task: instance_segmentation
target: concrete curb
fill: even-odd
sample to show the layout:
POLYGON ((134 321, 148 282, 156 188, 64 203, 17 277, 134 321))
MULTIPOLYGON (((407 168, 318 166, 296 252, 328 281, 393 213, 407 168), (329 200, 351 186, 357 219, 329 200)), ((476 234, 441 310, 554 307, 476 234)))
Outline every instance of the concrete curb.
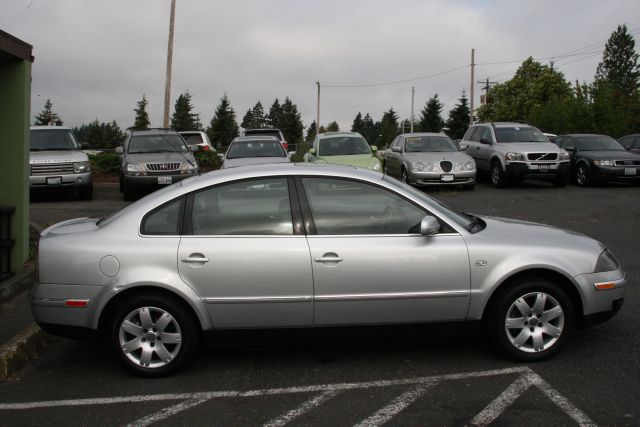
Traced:
POLYGON ((16 295, 31 288, 36 279, 36 270, 34 265, 31 264, 26 266, 24 271, 0 283, 0 303, 7 301, 14 297, 16 295))
POLYGON ((26 328, 8 342, 0 347, 0 381, 3 381, 18 371, 29 361, 36 357, 39 352, 54 342, 55 338, 41 330, 36 323, 33 323, 26 328))

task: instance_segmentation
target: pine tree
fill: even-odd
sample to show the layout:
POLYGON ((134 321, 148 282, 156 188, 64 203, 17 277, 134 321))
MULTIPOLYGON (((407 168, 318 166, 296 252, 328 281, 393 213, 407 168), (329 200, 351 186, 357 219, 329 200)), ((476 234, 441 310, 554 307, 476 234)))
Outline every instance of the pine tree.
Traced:
MULTIPOLYGON (((384 113, 380 125, 380 137, 379 141, 374 143, 378 148, 387 147, 398 134, 398 116, 396 112, 391 107, 390 110, 384 113)), ((371 143, 373 141, 368 141, 371 143)))
POLYGON ((375 144, 378 138, 379 132, 379 124, 375 123, 369 114, 367 112, 363 118, 363 122, 361 135, 371 144, 375 144))
POLYGON ((444 126, 444 121, 441 116, 443 105, 439 99, 437 93, 434 96, 428 99, 424 107, 421 111, 421 116, 419 120, 419 127, 421 132, 440 132, 444 126))
POLYGON ((307 129, 307 133, 305 138, 305 142, 308 144, 312 143, 316 136, 317 132, 317 126, 315 120, 309 125, 307 129))
POLYGON ((448 119, 446 123, 448 130, 447 135, 453 139, 461 139, 468 128, 470 119, 469 120, 470 110, 468 104, 468 100, 463 89, 458 105, 457 103, 452 110, 450 110, 448 119))
POLYGON ((252 111, 253 121, 253 125, 252 123, 253 128, 265 128, 267 123, 267 117, 265 116, 264 109, 260 101, 258 101, 254 106, 251 111, 252 111))
POLYGON ((211 120, 210 125, 207 129, 206 132, 213 145, 217 148, 228 146, 232 140, 234 138, 239 135, 239 130, 234 111, 230 104, 227 94, 225 93, 211 120))
POLYGON ((280 128, 280 118, 282 110, 278 99, 276 98, 270 109, 266 122, 267 125, 274 128, 280 128))
POLYGON ((605 46, 602 60, 598 65, 595 77, 596 85, 606 83, 617 95, 629 97, 640 88, 640 71, 639 56, 635 49, 635 42, 633 37, 628 31, 626 25, 618 25, 617 29, 612 33, 605 46))
POLYGON ((291 146, 296 145, 302 141, 304 127, 301 119, 301 115, 298 111, 297 107, 287 96, 284 102, 280 108, 278 127, 282 132, 286 140, 291 146))
POLYGON ((254 121, 253 113, 252 109, 248 109, 244 116, 240 125, 240 127, 246 130, 249 129, 254 129, 253 125, 254 121))
POLYGON ((41 113, 34 117, 35 119, 34 125, 39 126, 45 126, 54 124, 57 126, 62 126, 64 122, 60 119, 57 113, 53 112, 52 103, 49 97, 45 104, 44 109, 41 113))
POLYGON ((136 114, 133 129, 139 130, 146 129, 150 128, 150 123, 148 114, 146 110, 148 103, 147 98, 146 100, 146 95, 143 94, 142 99, 137 102, 137 106, 134 110, 136 114))
POLYGON ((192 98, 191 94, 187 91, 178 97, 175 104, 174 112, 171 118, 171 128, 179 131, 198 130, 202 128, 202 125, 199 118, 199 115, 192 112, 194 107, 191 102, 192 98))
POLYGON ((339 125, 336 121, 332 121, 327 125, 326 130, 328 132, 336 132, 340 131, 339 125))
POLYGON ((360 112, 359 111, 354 119, 351 130, 353 132, 357 132, 361 134, 362 135, 364 135, 364 122, 362 118, 362 116, 360 112))

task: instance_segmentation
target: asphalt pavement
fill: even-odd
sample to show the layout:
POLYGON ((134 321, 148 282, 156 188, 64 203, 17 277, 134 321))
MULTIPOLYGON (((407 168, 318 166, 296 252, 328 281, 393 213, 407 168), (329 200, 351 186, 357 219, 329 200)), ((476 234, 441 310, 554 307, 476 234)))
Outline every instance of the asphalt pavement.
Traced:
MULTIPOLYGON (((429 193, 451 207, 483 215, 504 216, 568 228, 600 240, 614 252, 627 272, 628 286, 625 302, 619 314, 607 323, 576 332, 565 348, 553 360, 527 365, 509 362, 494 353, 481 335, 462 331, 378 330, 359 332, 285 334, 273 337, 262 334, 219 347, 203 347, 190 365, 173 377, 151 380, 137 378, 122 370, 102 346, 60 339, 8 381, 0 382, 0 425, 152 425, 333 425, 630 425, 640 425, 640 321, 638 284, 640 280, 640 188, 614 185, 591 188, 553 188, 549 184, 527 183, 507 189, 495 189, 482 182, 473 191, 435 190, 429 193)), ((77 216, 104 216, 125 205, 115 184, 97 184, 93 201, 77 201, 63 195, 32 200, 31 219, 43 226, 77 216)))

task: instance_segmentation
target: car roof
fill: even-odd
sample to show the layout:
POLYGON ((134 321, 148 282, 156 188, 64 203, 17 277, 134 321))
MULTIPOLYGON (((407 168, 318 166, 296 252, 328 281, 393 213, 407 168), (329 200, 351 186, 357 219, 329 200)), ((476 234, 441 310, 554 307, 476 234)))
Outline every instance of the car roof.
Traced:
POLYGON ((529 127, 533 127, 530 125, 525 123, 511 122, 489 122, 484 124, 491 124, 495 127, 522 127, 526 126, 529 127))
POLYGON ((274 136, 264 135, 252 135, 248 136, 241 136, 235 137, 232 141, 232 143, 238 141, 256 141, 263 140, 280 142, 278 138, 274 136))
POLYGON ((69 130, 67 131, 73 130, 69 127, 63 126, 32 126, 31 125, 30 130, 50 130, 54 129, 59 130, 69 130))
POLYGON ((341 131, 336 131, 334 132, 326 132, 319 134, 319 138, 333 137, 336 136, 358 136, 362 137, 362 135, 357 132, 341 131))
POLYGON ((426 136, 431 136, 448 137, 447 135, 443 133, 429 132, 415 132, 411 133, 406 133, 399 135, 405 137, 426 136))
POLYGON ((133 136, 137 134, 152 135, 171 134, 177 134, 178 132, 172 129, 144 129, 142 130, 132 130, 130 131, 132 136, 133 136))
POLYGON ((588 137, 598 137, 607 136, 609 135, 599 134, 564 134, 558 136, 565 137, 588 137))

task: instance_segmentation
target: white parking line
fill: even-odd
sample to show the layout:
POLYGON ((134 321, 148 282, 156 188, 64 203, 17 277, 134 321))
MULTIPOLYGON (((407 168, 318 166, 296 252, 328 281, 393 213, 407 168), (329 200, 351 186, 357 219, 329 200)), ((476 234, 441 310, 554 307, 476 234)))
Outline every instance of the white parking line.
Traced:
POLYGON ((129 425, 144 426, 163 420, 213 399, 220 398, 270 396, 305 393, 315 393, 312 397, 298 406, 271 420, 266 425, 270 427, 280 427, 327 402, 343 391, 400 386, 414 386, 409 390, 404 392, 395 398, 388 404, 357 424, 364 427, 383 425, 420 398, 431 388, 441 383, 458 380, 515 374, 519 374, 518 378, 471 420, 471 425, 487 425, 493 422, 527 390, 532 386, 537 388, 552 402, 580 426, 596 426, 590 418, 528 367, 512 368, 393 380, 385 380, 355 383, 342 383, 240 391, 220 391, 189 393, 127 396, 114 397, 0 404, 0 411, 77 406, 104 405, 123 403, 161 401, 179 401, 176 403, 133 422, 129 425))

